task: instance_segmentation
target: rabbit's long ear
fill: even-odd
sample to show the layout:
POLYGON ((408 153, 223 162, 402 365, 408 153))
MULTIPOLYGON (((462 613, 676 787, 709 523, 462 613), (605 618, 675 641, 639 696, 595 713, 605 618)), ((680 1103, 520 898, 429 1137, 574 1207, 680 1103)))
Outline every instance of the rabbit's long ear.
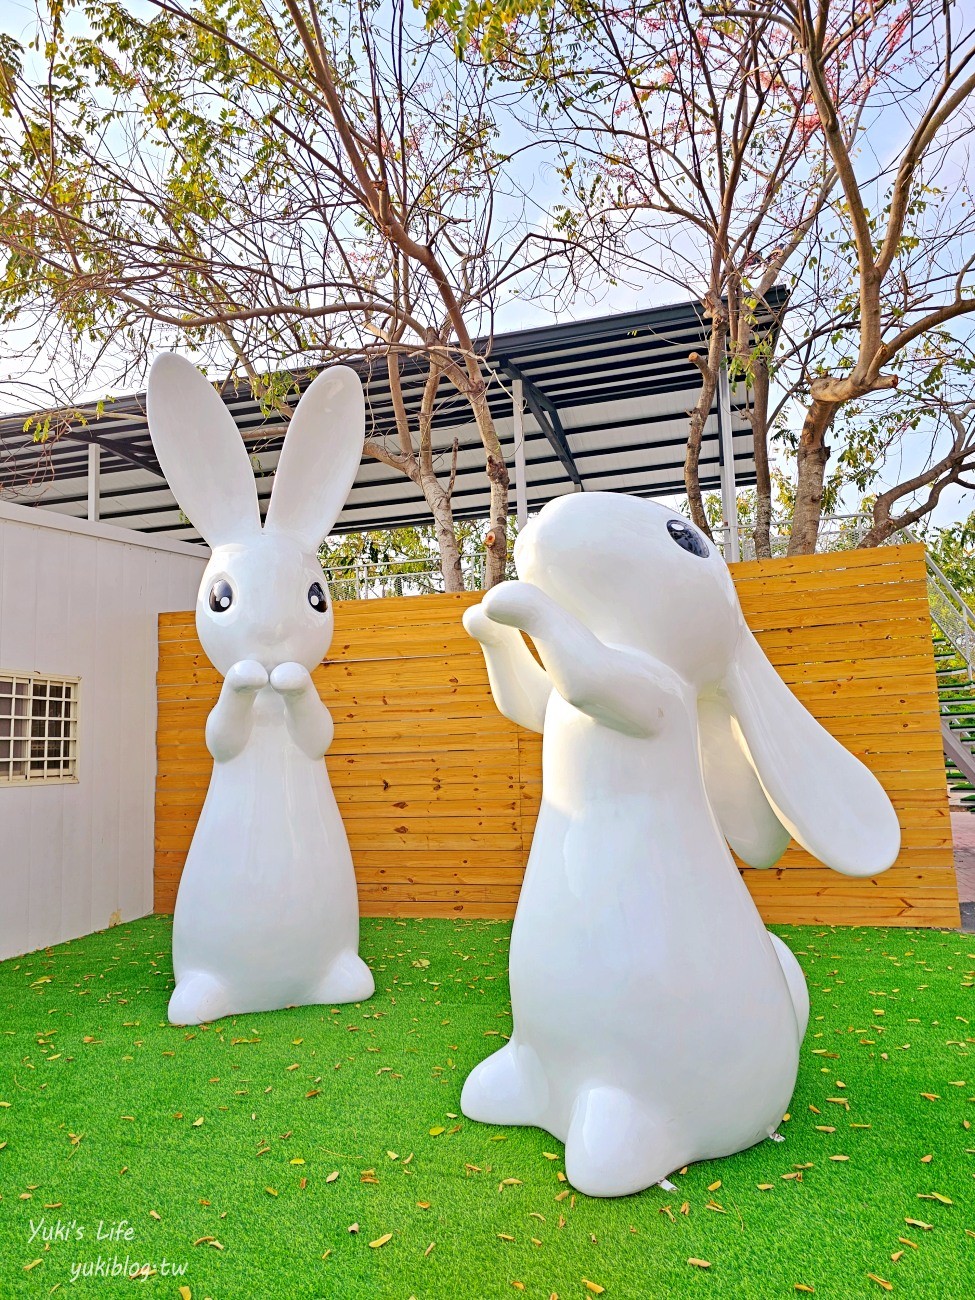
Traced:
POLYGON ((776 818, 807 851, 833 870, 852 876, 873 876, 891 867, 900 849, 900 827, 886 792, 870 771, 840 744, 804 708, 775 671, 749 630, 743 624, 736 659, 723 686, 730 708, 767 801, 776 818))
POLYGON ((232 416, 210 382, 187 360, 176 353, 161 353, 153 361, 148 380, 147 411, 150 434, 159 464, 180 507, 211 547, 243 539, 260 531, 260 518, 254 477, 247 451, 232 416))
POLYGON ((361 459, 365 425, 364 399, 360 377, 348 366, 333 366, 318 375, 301 398, 290 423, 277 466, 265 527, 269 531, 285 532, 297 537, 308 550, 315 551, 332 527, 347 498, 361 459))
POLYGON ((769 868, 782 856, 790 840, 790 833, 779 820, 766 797, 740 729, 732 714, 727 696, 720 691, 698 699, 699 732, 704 779, 709 801, 723 834, 739 858, 752 867, 769 868))

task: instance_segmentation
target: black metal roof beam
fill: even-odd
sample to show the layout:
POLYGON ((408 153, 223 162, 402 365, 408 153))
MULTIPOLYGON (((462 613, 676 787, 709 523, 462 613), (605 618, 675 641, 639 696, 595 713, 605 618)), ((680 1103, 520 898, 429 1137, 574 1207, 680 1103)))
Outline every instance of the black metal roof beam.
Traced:
MULTIPOLYGON (((414 512, 382 518, 375 524, 375 528, 392 528, 426 522, 424 504, 418 501, 414 512)), ((622 492, 642 498, 673 495, 679 490, 675 487, 665 486, 644 487, 631 485, 600 489, 612 492, 622 492)), ((463 507, 453 511, 454 519, 461 520, 487 518, 489 514, 489 504, 486 500, 481 507, 463 507)), ((185 523, 150 526, 139 530, 148 534, 159 534, 192 531, 185 523)), ((343 525, 341 521, 332 529, 333 533, 342 535, 362 531, 362 523, 355 520, 343 525)), ((719 476, 702 477, 701 486, 704 491, 718 490, 720 483, 719 476)), ((737 481, 741 487, 755 486, 755 474, 737 475, 737 481)), ((194 541, 194 537, 186 537, 181 540, 194 541)))
POLYGON ((153 458, 138 451, 124 443, 106 438, 100 438, 88 432, 70 430, 60 435, 60 439, 96 445, 102 450, 126 460, 166 482, 165 476, 153 458))
POLYGON ((532 415, 552 446, 560 462, 571 480, 581 489, 584 485, 566 437, 557 409, 520 369, 506 361, 501 363, 506 374, 511 378, 522 382, 524 398, 532 415))

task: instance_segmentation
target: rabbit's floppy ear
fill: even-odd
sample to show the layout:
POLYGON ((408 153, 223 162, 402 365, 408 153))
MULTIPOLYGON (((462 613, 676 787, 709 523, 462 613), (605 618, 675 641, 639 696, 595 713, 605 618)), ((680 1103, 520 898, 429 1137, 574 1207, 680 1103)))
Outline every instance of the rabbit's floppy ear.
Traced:
POLYGON ((365 409, 361 381, 355 371, 345 366, 332 366, 318 375, 302 396, 289 425, 276 470, 265 526, 268 531, 286 532, 297 537, 308 550, 316 551, 336 520, 346 500, 361 460, 365 426, 365 409))
POLYGON ((147 410, 149 429, 156 456, 179 506, 211 547, 242 539, 261 530, 255 482, 250 460, 232 416, 210 382, 187 360, 176 353, 160 353, 153 362, 148 379, 147 410))
POLYGON ((743 621, 736 656, 723 685, 728 705, 768 803, 778 821, 802 847, 832 869, 851 876, 877 875, 892 865, 900 849, 900 826, 885 790, 869 770, 830 735, 799 702, 773 668, 743 621))
POLYGON ((720 691, 698 698, 699 732, 703 772, 708 799, 723 834, 739 858, 752 867, 769 868, 782 856, 790 840, 790 833, 779 820, 766 797, 740 729, 731 711, 727 695, 720 691))

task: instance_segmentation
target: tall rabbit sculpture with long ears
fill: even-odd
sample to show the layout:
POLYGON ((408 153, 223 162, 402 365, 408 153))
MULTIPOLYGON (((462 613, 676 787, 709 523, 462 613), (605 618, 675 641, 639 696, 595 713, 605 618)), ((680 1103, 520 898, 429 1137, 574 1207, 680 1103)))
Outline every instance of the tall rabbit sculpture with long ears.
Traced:
POLYGON ((900 825, 875 777, 816 722, 779 678, 745 624, 728 568, 711 541, 662 505, 611 493, 587 493, 560 498, 546 506, 518 537, 515 554, 520 581, 499 584, 464 615, 467 631, 481 643, 496 704, 509 719, 543 734, 543 798, 511 938, 510 972, 513 1030, 509 1043, 476 1067, 466 1080, 460 1105, 468 1118, 501 1125, 537 1125, 564 1141, 567 1179, 580 1191, 595 1196, 624 1195, 648 1187, 686 1163, 733 1154, 775 1133, 792 1096, 810 1003, 800 967, 784 943, 767 932, 729 852, 758 868, 772 866, 792 838, 841 874, 869 876, 889 868, 899 851, 900 825), (521 634, 530 635, 542 662, 533 657, 521 634))
POLYGON ((161 354, 150 369, 147 402, 149 427, 157 458, 180 507, 212 548, 197 600, 196 625, 201 645, 224 679, 219 698, 206 724, 206 743, 214 762, 211 782, 181 877, 174 918, 173 951, 176 985, 168 1007, 172 1023, 193 1024, 232 1014, 314 1003, 338 1003, 368 999, 374 991, 373 975, 358 954, 358 903, 350 849, 323 760, 333 736, 333 723, 310 678, 331 643, 334 619, 317 551, 346 500, 362 454, 365 406, 359 377, 349 367, 335 366, 318 375, 298 402, 281 452, 263 528, 252 467, 236 424, 213 387, 192 364, 175 354, 161 354))

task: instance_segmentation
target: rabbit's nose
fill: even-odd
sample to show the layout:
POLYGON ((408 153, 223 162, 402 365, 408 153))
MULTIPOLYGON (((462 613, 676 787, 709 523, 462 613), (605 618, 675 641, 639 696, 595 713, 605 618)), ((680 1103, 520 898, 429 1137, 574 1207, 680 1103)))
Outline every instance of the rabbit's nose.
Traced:
POLYGON ((283 629, 280 621, 265 620, 253 626, 253 630, 256 642, 264 650, 271 650, 280 643, 283 637, 283 629))

